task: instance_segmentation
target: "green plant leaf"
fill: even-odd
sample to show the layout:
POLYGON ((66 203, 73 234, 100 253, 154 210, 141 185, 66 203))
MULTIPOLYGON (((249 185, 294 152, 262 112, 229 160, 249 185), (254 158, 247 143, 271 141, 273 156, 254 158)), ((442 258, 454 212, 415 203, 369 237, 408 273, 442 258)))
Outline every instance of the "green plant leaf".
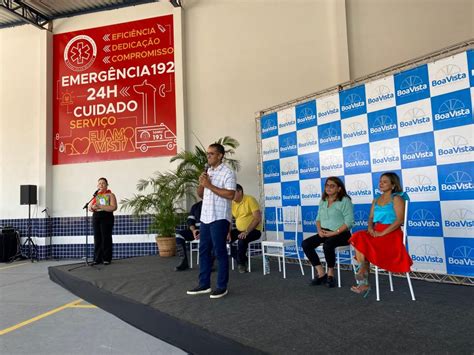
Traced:
MULTIPOLYGON (((136 186, 138 193, 129 198, 125 198, 120 201, 121 210, 129 210, 136 219, 146 215, 152 218, 148 231, 157 233, 161 236, 173 236, 177 225, 184 221, 185 211, 181 206, 185 204, 187 199, 195 200, 195 193, 198 186, 199 177, 207 162, 207 150, 198 138, 199 146, 195 146, 193 151, 183 151, 171 158, 169 162, 178 162, 176 170, 162 172, 156 171, 152 177, 139 179, 136 186)), ((240 170, 240 161, 231 158, 239 144, 237 140, 229 136, 225 136, 216 141, 224 146, 226 153, 224 162, 236 171, 240 170)))

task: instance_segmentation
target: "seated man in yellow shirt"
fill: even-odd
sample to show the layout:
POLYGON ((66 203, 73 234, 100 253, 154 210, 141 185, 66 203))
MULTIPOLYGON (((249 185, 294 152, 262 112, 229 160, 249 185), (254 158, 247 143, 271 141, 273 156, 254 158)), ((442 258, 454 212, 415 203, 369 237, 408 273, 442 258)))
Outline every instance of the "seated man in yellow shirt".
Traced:
POLYGON ((230 230, 227 239, 231 243, 238 239, 238 244, 237 253, 235 253, 235 247, 231 248, 233 257, 236 257, 238 265, 238 272, 243 273, 247 272, 246 261, 247 261, 246 254, 249 243, 260 238, 262 227, 262 217, 259 205, 255 198, 249 195, 244 195, 243 187, 239 184, 237 184, 234 198, 232 202, 232 214, 235 220, 236 229, 230 230))

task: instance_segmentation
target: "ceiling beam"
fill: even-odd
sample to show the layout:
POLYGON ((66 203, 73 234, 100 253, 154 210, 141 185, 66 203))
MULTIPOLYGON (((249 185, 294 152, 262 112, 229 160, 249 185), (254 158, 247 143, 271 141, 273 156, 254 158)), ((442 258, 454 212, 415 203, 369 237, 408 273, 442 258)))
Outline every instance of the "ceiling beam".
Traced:
POLYGON ((170 3, 175 7, 181 7, 182 5, 182 0, 170 0, 170 3))
POLYGON ((52 30, 52 21, 44 15, 36 10, 25 4, 20 0, 0 0, 0 6, 24 21, 33 25, 41 29, 52 30))

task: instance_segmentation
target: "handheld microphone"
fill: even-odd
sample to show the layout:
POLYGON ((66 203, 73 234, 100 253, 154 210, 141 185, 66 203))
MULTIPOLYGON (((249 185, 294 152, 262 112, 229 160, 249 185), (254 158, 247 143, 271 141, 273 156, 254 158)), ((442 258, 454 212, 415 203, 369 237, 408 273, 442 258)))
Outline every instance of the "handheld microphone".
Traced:
POLYGON ((207 173, 209 168, 209 164, 207 162, 204 166, 204 173, 208 174, 207 173))
POLYGON ((97 195, 100 190, 101 189, 97 189, 94 193, 93 195, 94 197, 97 196, 97 195))

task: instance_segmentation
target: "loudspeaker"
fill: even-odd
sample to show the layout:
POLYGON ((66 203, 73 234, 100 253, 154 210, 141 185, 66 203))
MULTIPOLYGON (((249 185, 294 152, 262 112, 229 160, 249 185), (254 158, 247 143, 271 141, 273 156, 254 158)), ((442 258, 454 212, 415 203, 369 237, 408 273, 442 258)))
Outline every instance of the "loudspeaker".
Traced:
POLYGON ((0 262, 7 262, 11 261, 16 256, 19 249, 19 240, 17 237, 17 232, 12 228, 7 227, 2 229, 0 236, 0 262))
POLYGON ((33 205, 37 204, 37 186, 35 185, 21 185, 20 188, 20 204, 23 205, 28 205, 33 204, 33 205))

